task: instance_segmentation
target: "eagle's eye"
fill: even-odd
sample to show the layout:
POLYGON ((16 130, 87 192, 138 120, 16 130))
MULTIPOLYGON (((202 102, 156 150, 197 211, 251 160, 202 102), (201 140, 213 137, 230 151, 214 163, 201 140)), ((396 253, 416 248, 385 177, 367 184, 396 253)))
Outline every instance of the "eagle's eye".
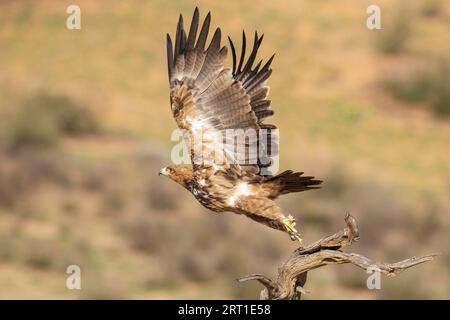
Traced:
POLYGON ((172 168, 164 167, 166 168, 162 168, 159 172, 159 175, 162 175, 167 176, 174 173, 174 170, 172 168))

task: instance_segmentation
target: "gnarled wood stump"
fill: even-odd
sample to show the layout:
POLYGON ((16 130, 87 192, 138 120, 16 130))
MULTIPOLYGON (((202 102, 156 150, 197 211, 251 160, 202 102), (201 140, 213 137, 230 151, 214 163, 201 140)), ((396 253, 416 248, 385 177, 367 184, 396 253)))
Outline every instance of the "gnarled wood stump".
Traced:
POLYGON ((327 265, 334 264, 344 264, 349 263, 366 270, 368 269, 377 270, 389 276, 394 276, 406 269, 419 264, 432 260, 438 254, 431 254, 419 257, 412 257, 408 259, 394 263, 390 263, 377 262, 359 254, 353 253, 347 253, 340 250, 343 246, 347 246, 360 239, 357 225, 354 217, 347 213, 345 217, 346 228, 330 236, 321 239, 305 247, 301 247, 295 250, 292 254, 278 269, 278 277, 275 281, 261 274, 251 274, 238 279, 239 282, 251 280, 257 280, 266 287, 260 292, 260 299, 265 300, 269 299, 278 300, 300 299, 302 293, 307 293, 303 288, 306 282, 308 271, 327 265))

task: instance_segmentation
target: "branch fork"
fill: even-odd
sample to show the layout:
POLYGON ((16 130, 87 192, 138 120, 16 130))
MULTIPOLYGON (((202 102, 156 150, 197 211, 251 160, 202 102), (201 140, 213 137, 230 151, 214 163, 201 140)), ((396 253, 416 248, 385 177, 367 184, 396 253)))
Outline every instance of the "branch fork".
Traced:
POLYGON ((354 217, 347 213, 344 219, 346 223, 346 227, 342 230, 334 234, 319 240, 305 247, 300 247, 294 251, 291 255, 278 269, 278 275, 275 281, 262 274, 251 274, 238 279, 239 282, 254 280, 258 281, 265 287, 260 294, 260 299, 265 300, 285 300, 300 299, 302 294, 310 293, 304 288, 307 278, 308 271, 331 264, 352 264, 360 268, 367 270, 378 270, 388 276, 394 276, 409 268, 425 262, 431 261, 437 254, 431 254, 418 257, 413 257, 394 263, 377 262, 359 254, 353 253, 347 253, 340 250, 343 246, 348 246, 359 240, 359 233, 357 224, 354 217))

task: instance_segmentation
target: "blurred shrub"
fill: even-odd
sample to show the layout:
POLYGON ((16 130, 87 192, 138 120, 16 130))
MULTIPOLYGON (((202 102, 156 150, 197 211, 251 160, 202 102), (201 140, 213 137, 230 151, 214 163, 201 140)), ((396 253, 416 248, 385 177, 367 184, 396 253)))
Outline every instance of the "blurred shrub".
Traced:
POLYGON ((405 101, 412 102, 416 102, 423 101, 428 96, 433 79, 431 78, 429 74, 423 71, 415 71, 410 74, 398 74, 386 80, 385 86, 395 97, 405 101))
POLYGON ((27 176, 22 175, 17 172, 12 172, 0 165, 0 207, 5 208, 10 208, 15 206, 19 203, 21 198, 30 185, 30 181, 27 176))
POLYGON ((334 269, 337 275, 338 284, 343 286, 347 288, 356 289, 367 289, 367 283, 366 283, 368 275, 366 271, 360 269, 353 265, 343 265, 334 269))
POLYGON ((395 10, 396 13, 383 19, 382 25, 382 29, 374 33, 376 37, 376 47, 378 51, 388 54, 392 54, 400 52, 404 50, 407 42, 410 38, 413 21, 411 13, 401 9, 399 10, 395 10))
POLYGON ((395 97, 408 102, 424 102, 428 104, 432 111, 439 115, 450 115, 450 68, 449 63, 441 62, 438 67, 433 67, 417 69, 406 72, 397 72, 386 79, 385 84, 386 89, 395 97))
POLYGON ((444 115, 450 115, 450 76, 449 69, 447 68, 443 70, 442 69, 440 74, 441 82, 437 83, 432 92, 431 99, 431 104, 433 109, 437 114, 444 115))
POLYGON ((56 144, 62 135, 73 135, 86 134, 95 132, 98 128, 97 122, 91 113, 83 106, 77 103, 68 97, 64 96, 45 93, 39 93, 26 99, 20 104, 16 113, 11 122, 7 124, 6 138, 9 146, 16 149, 29 146, 44 147, 48 147, 56 144))
POLYGON ((0 236, 0 260, 24 264, 30 267, 38 269, 64 270, 69 265, 75 262, 79 264, 85 263, 91 257, 91 248, 89 244, 83 240, 77 239, 66 241, 61 241, 61 239, 41 238, 17 232, 13 234, 5 234, 0 236))
POLYGON ((151 252, 158 250, 164 242, 166 242, 171 235, 169 234, 174 231, 170 226, 169 222, 143 215, 139 215, 134 217, 130 217, 121 222, 120 227, 121 232, 125 235, 132 248, 140 251, 151 252))
POLYGON ((432 297, 433 295, 430 289, 433 287, 428 285, 423 279, 418 276, 422 270, 413 268, 402 274, 394 278, 390 278, 385 276, 382 277, 381 288, 379 292, 379 296, 381 299, 394 300, 414 300, 423 299, 423 297, 432 297))
POLYGON ((153 179, 150 181, 148 181, 146 191, 144 196, 149 208, 150 209, 154 208, 163 211, 176 209, 178 207, 178 203, 180 199, 179 190, 177 191, 173 186, 171 181, 163 181, 158 183, 153 179))
POLYGON ((43 181, 51 181, 55 183, 60 187, 68 187, 71 183, 71 179, 67 171, 64 167, 64 162, 52 152, 38 150, 24 150, 21 152, 8 152, 0 153, 0 207, 7 208, 12 208, 26 205, 27 196, 36 188, 37 184, 43 181))
POLYGON ((126 200, 121 191, 117 190, 111 190, 107 191, 104 191, 103 195, 101 211, 103 215, 108 216, 113 216, 121 212, 126 206, 126 200))
POLYGON ((8 146, 14 149, 31 146, 40 147, 48 147, 54 145, 58 141, 59 133, 51 117, 47 114, 43 114, 32 108, 26 107, 19 110, 15 118, 12 122, 8 124, 6 137, 8 146))
POLYGON ((52 115, 60 132, 71 135, 84 134, 94 133, 98 128, 97 123, 93 117, 93 115, 83 106, 70 99, 69 97, 63 96, 45 94, 41 94, 32 98, 31 104, 35 106, 38 109, 42 109, 42 112, 46 112, 52 115))
POLYGON ((98 271, 93 275, 89 277, 84 281, 85 285, 82 287, 81 294, 83 299, 94 300, 115 300, 128 298, 130 297, 125 295, 129 292, 129 288, 126 283, 117 276, 105 276, 102 272, 98 271))
POLYGON ((423 243, 431 242, 443 227, 445 224, 439 214, 441 210, 444 211, 444 209, 440 207, 438 201, 433 194, 428 194, 428 193, 424 195, 428 198, 423 201, 421 212, 422 210, 423 214, 409 215, 407 222, 407 228, 410 233, 418 242, 423 243))
MULTIPOLYGON (((224 279, 229 280, 249 272, 270 272, 280 261, 280 255, 286 239, 280 236, 280 242, 274 241, 272 237, 263 234, 259 237, 255 237, 249 230, 250 221, 245 221, 242 229, 234 227, 229 218, 203 213, 197 213, 192 218, 169 219, 160 215, 143 214, 134 216, 127 215, 117 220, 119 229, 133 249, 143 252, 157 260, 162 269, 158 268, 157 276, 153 275, 146 282, 149 287, 168 284, 175 285, 181 283, 191 282, 204 283, 224 279), (252 259, 247 259, 248 255, 252 255, 252 259), (240 246, 244 241, 247 246, 240 246)), ((261 228, 254 225, 255 229, 261 228)), ((271 235, 277 237, 276 233, 271 235)))
POLYGON ((425 17, 429 17, 429 18, 437 16, 441 12, 442 8, 442 1, 440 0, 429 0, 425 1, 421 1, 420 4, 421 4, 420 11, 421 15, 425 17))
POLYGON ((212 250, 194 245, 197 241, 198 237, 203 238, 205 233, 195 232, 197 221, 184 222, 182 225, 162 219, 157 216, 139 215, 133 217, 128 217, 120 223, 120 229, 127 239, 132 248, 158 257, 166 268, 165 272, 160 276, 174 282, 178 279, 173 279, 175 275, 180 279, 186 279, 194 281, 204 281, 212 277, 216 271, 214 265, 218 259, 217 255, 213 254, 212 250), (192 250, 195 246, 196 250, 192 250))

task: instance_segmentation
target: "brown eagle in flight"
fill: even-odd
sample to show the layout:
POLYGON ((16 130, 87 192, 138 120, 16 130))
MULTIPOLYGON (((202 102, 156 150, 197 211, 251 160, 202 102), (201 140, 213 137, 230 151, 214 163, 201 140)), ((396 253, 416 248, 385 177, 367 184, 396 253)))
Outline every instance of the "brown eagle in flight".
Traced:
POLYGON ((319 188, 321 181, 309 176, 303 176, 303 172, 285 171, 275 176, 267 173, 275 152, 273 144, 267 142, 274 140, 276 126, 262 123, 268 117, 273 115, 268 98, 269 88, 266 83, 272 71, 270 67, 273 56, 261 67, 262 61, 254 66, 257 53, 263 38, 255 32, 253 48, 245 60, 246 42, 245 32, 243 33, 242 48, 238 62, 235 46, 229 37, 233 63, 232 69, 223 67, 227 54, 227 47, 221 47, 221 29, 217 28, 207 49, 205 48, 210 26, 210 12, 206 16, 199 33, 199 11, 196 7, 188 34, 183 27, 183 18, 181 14, 177 26, 174 45, 167 33, 167 52, 170 93, 171 110, 179 128, 184 131, 193 167, 170 165, 160 170, 159 174, 167 176, 190 191, 203 206, 215 212, 231 212, 241 214, 275 229, 287 232, 293 240, 302 240, 295 226, 295 221, 292 216, 285 216, 274 201, 279 195, 319 188), (256 134, 245 136, 243 148, 236 151, 237 139, 248 130, 256 134), (236 138, 229 139, 220 134, 208 134, 204 132, 227 133, 231 131, 240 132, 236 138), (215 155, 213 162, 198 156, 199 150, 202 155, 213 150, 215 155), (244 152, 244 163, 235 160, 244 152), (248 152, 254 146, 259 152, 248 152), (265 151, 265 157, 259 157, 261 150, 265 151))

